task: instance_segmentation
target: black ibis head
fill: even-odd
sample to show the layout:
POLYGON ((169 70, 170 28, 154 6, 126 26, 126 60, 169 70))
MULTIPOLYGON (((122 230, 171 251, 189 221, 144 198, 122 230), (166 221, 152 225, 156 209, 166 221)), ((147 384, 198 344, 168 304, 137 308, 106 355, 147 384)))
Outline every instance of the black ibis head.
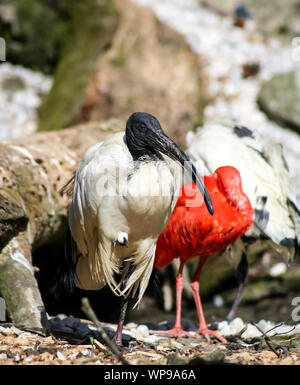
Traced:
POLYGON ((158 120, 152 114, 141 112, 134 112, 129 118, 126 125, 126 142, 129 150, 134 160, 142 160, 146 157, 149 157, 154 160, 163 159, 161 154, 164 154, 174 160, 179 162, 192 176, 192 180, 197 186, 203 196, 205 203, 210 214, 213 215, 213 206, 208 192, 201 177, 193 163, 185 153, 177 146, 175 142, 168 137, 164 132, 158 120))

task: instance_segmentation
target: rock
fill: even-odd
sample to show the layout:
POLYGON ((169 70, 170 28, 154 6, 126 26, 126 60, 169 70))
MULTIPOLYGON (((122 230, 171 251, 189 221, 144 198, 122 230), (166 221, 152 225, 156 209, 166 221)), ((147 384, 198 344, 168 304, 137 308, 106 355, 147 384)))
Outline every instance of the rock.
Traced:
POLYGON ((23 231, 16 236, 1 250, 0 257, 0 290, 2 295, 6 302, 7 311, 12 320, 17 324, 35 328, 41 328, 40 319, 40 315, 43 308, 43 304, 37 283, 34 278, 34 273, 33 268, 30 262, 31 250, 27 240, 27 234, 23 231))
POLYGON ((51 1, 49 2, 33 0, 13 0, 0 2, 0 36, 4 38, 6 43, 6 59, 12 63, 21 65, 47 73, 52 73, 58 60, 63 42, 70 34, 69 23, 75 1, 51 1))
POLYGON ((176 353, 168 355, 167 364, 168 365, 187 365, 189 361, 188 360, 187 358, 183 358, 179 356, 176 353))
POLYGON ((283 274, 287 271, 287 267, 285 263, 281 262, 278 263, 272 266, 269 272, 272 277, 275 277, 283 274))
MULTIPOLYGON (((240 261, 240 257, 238 254, 230 255, 230 249, 221 253, 210 256, 204 266, 199 279, 201 298, 204 300, 213 295, 220 295, 216 302, 223 305, 224 301, 228 304, 228 294, 226 289, 230 286, 234 285, 234 289, 230 291, 230 300, 233 300, 233 296, 236 291, 237 283, 235 284, 236 281, 237 267, 240 261), (226 296, 227 297, 223 298, 223 290, 226 296)), ((192 258, 185 263, 185 269, 183 270, 184 278, 184 287, 183 296, 188 299, 192 303, 194 303, 192 292, 190 285, 191 279, 198 265, 198 258, 192 258)), ((162 280, 168 278, 175 277, 178 272, 178 266, 176 269, 174 263, 174 268, 170 271, 164 270, 164 276, 160 270, 160 279, 162 280)), ((249 259, 250 266, 256 262, 260 263, 257 256, 257 247, 254 248, 251 244, 250 248, 249 259)))
POLYGON ((120 122, 91 123, 91 124, 56 132, 38 134, 5 142, 0 142, 0 167, 1 171, 0 180, 0 292, 5 301, 8 315, 12 321, 20 325, 33 328, 41 328, 41 314, 44 306, 35 276, 35 272, 32 263, 32 252, 44 245, 54 245, 61 241, 64 237, 67 218, 67 208, 71 197, 61 195, 60 189, 69 180, 76 168, 77 163, 87 148, 102 140, 113 132, 121 131, 124 127, 120 122))
POLYGON ((189 365, 221 365, 228 364, 228 362, 226 362, 226 358, 224 353, 220 351, 215 351, 208 353, 201 357, 197 357, 192 359, 189 361, 189 365))
POLYGON ((104 0, 102 1, 92 0, 81 2, 77 2, 74 5, 72 25, 73 33, 64 47, 62 51, 62 56, 57 67, 52 88, 43 103, 39 111, 40 119, 38 130, 43 131, 54 130, 67 127, 77 122, 88 85, 91 78, 96 59, 111 46, 113 37, 116 31, 118 23, 118 13, 114 5, 113 0, 104 0))
POLYGON ((286 126, 300 133, 300 69, 293 71, 276 75, 268 81, 262 84, 258 97, 258 102, 262 110, 272 119, 282 126, 286 126))
POLYGON ((124 120, 134 111, 146 111, 158 116, 166 132, 181 145, 185 145, 185 135, 188 130, 194 128, 195 124, 201 122, 205 88, 202 79, 200 60, 191 50, 182 36, 159 21, 150 9, 138 6, 127 0, 117 0, 109 2, 117 8, 108 18, 105 36, 93 34, 94 44, 98 47, 87 52, 81 39, 88 38, 86 31, 79 26, 79 30, 70 43, 72 50, 67 50, 63 56, 54 79, 53 87, 40 109, 40 121, 39 130, 49 130, 55 127, 65 127, 71 123, 100 120, 113 116, 124 120), (79 73, 82 80, 76 78, 79 73), (118 10, 120 18, 115 15, 118 10))
POLYGON ((244 322, 241 318, 237 317, 238 318, 233 319, 229 324, 228 321, 223 321, 218 323, 218 330, 222 336, 227 336, 239 334, 245 327, 246 326, 244 322))
MULTIPOLYGON (((287 287, 283 286, 279 281, 275 280, 264 280, 262 279, 255 282, 250 283, 245 285, 243 292, 243 296, 241 302, 242 303, 255 302, 263 298, 266 298, 275 295, 283 295, 287 293, 287 287)), ((236 289, 223 293, 224 300, 228 304, 232 303, 235 297, 236 293, 236 289)))
MULTIPOLYGON (((200 292, 203 299, 212 294, 216 294, 216 293, 224 295, 219 291, 223 289, 223 286, 227 286, 226 282, 236 276, 236 268, 240 260, 235 259, 225 252, 224 254, 217 254, 210 256, 203 268, 200 278, 200 292)), ((198 262, 198 258, 194 258, 186 263, 189 269, 189 275, 191 278, 195 271, 198 262)))

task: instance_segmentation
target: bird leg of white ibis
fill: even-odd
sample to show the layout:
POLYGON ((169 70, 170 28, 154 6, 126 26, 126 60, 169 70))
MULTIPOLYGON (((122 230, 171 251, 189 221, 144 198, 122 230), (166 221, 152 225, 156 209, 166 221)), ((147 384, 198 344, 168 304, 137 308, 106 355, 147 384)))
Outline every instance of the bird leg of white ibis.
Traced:
POLYGON ((196 331, 196 335, 203 335, 209 342, 210 338, 210 335, 213 335, 223 343, 227 342, 225 338, 221 336, 218 332, 208 329, 204 315, 203 309, 200 296, 199 289, 199 279, 202 268, 206 261, 208 257, 204 257, 204 258, 199 257, 199 261, 198 266, 192 279, 191 286, 192 290, 197 311, 197 313, 199 321, 199 328, 197 332, 196 331))
POLYGON ((160 331, 162 330, 155 331, 151 331, 152 333, 159 334, 175 335, 177 337, 187 336, 190 337, 194 337, 193 335, 183 330, 181 326, 181 319, 182 297, 182 293, 184 284, 182 274, 184 263, 180 262, 180 266, 178 274, 176 278, 176 319, 174 327, 172 329, 168 330, 160 331))
POLYGON ((125 297, 123 297, 122 302, 120 314, 119 321, 117 328, 116 333, 113 339, 116 345, 120 348, 122 348, 123 347, 122 342, 122 334, 125 318, 129 300, 129 297, 127 296, 125 297))
POLYGON ((242 255, 241 260, 238 266, 237 271, 238 290, 233 304, 227 316, 227 320, 230 321, 234 318, 236 311, 239 305, 242 298, 242 295, 245 282, 248 271, 248 262, 247 257, 245 252, 243 252, 242 255))

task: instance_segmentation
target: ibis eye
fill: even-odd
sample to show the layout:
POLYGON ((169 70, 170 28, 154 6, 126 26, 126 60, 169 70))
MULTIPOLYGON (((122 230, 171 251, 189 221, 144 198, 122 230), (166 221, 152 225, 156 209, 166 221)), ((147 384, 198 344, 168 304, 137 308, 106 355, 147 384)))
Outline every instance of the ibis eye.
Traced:
POLYGON ((146 129, 146 127, 144 123, 140 123, 139 128, 139 129, 144 130, 146 129))

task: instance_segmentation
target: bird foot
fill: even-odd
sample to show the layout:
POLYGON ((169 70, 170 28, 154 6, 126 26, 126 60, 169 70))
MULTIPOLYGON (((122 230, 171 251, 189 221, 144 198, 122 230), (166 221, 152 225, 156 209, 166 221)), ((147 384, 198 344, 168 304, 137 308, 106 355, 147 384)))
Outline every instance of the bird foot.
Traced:
POLYGON ((185 336, 187 337, 194 338, 195 336, 186 331, 179 327, 175 327, 169 330, 150 330, 151 335, 152 334, 156 334, 174 336, 180 338, 185 336))
POLYGON ((129 346, 129 347, 123 345, 122 339, 116 337, 118 336, 116 334, 115 336, 112 340, 112 341, 115 345, 117 349, 121 352, 125 352, 129 353, 132 352, 132 347, 129 346))
POLYGON ((216 338, 221 342, 223 343, 227 343, 227 340, 223 337, 217 332, 209 329, 207 328, 199 328, 194 337, 196 338, 202 335, 208 340, 206 341, 210 341, 210 335, 214 336, 216 338))

